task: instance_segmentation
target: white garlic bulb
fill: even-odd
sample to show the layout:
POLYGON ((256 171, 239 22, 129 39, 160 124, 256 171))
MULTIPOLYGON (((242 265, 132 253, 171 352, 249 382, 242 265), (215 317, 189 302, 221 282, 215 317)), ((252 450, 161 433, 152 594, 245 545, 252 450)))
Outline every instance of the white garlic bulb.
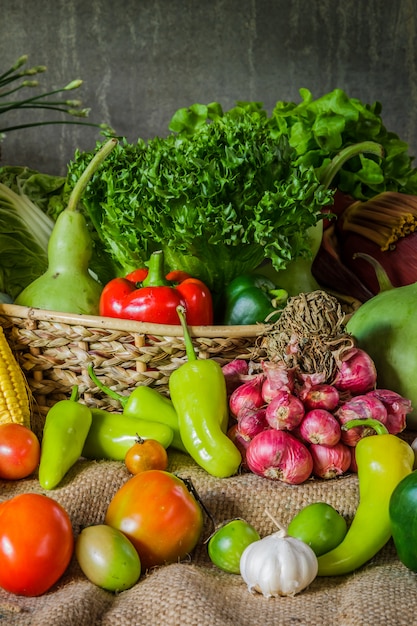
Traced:
POLYGON ((265 597, 286 596, 293 596, 303 590, 316 578, 318 570, 318 563, 316 555, 309 545, 298 539, 287 535, 285 529, 272 534, 250 544, 243 552, 240 561, 240 572, 243 579, 247 584, 249 591, 262 593, 265 597))

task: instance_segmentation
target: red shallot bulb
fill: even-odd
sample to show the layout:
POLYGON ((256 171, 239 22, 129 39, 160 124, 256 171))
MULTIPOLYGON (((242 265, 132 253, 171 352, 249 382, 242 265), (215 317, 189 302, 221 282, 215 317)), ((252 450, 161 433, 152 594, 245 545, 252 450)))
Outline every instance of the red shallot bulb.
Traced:
POLYGON ((241 464, 241 469, 249 470, 246 461, 246 451, 250 441, 243 438, 238 431, 237 427, 237 423, 235 423, 227 430, 227 435, 235 445, 241 454, 242 459, 241 464))
POLYGON ((349 447, 349 448, 351 452, 351 461, 350 465, 348 469, 349 472, 356 473, 358 472, 358 468, 356 460, 356 447, 349 447))
POLYGON ((249 380, 244 382, 235 389, 230 396, 229 401, 229 408, 232 415, 237 418, 238 415, 241 410, 250 410, 259 408, 265 404, 262 394, 262 385, 264 381, 264 374, 258 374, 249 380))
POLYGON ((258 409, 245 409, 240 411, 237 418, 237 430, 240 436, 245 440, 250 441, 255 435, 269 427, 269 426, 266 420, 266 407, 262 407, 258 409))
POLYGON ((309 410, 314 409, 324 409, 328 411, 333 411, 338 405, 340 397, 339 392, 334 386, 327 384, 317 384, 319 385, 308 386, 301 389, 298 394, 303 403, 305 408, 309 410))
POLYGON ((285 387, 277 388, 279 387, 275 387, 271 386, 273 385, 270 379, 266 378, 263 383, 262 388, 262 394, 264 401, 265 404, 269 404, 275 396, 279 392, 283 389, 285 389, 285 387))
POLYGON ((228 395, 230 395, 238 386, 242 384, 244 377, 249 374, 249 367, 248 362, 244 359, 235 359, 222 366, 222 370, 225 377, 226 382, 226 386, 228 395))
POLYGON ((302 372, 298 372, 298 382, 302 387, 309 388, 313 386, 323 384, 325 383, 326 375, 324 372, 318 372, 311 374, 306 373, 302 372))
POLYGON ((295 376, 295 370, 286 366, 284 362, 263 361, 262 368, 266 377, 263 386, 263 394, 265 403, 269 403, 272 399, 277 391, 284 389, 292 392, 294 388, 295 376))
POLYGON ((376 368, 372 359, 364 350, 357 348, 353 348, 345 354, 339 367, 339 370, 332 384, 339 390, 346 391, 356 394, 361 394, 371 390, 375 387, 377 376, 376 368))
POLYGON ((341 437, 341 427, 339 422, 333 414, 324 409, 314 409, 307 412, 301 422, 297 429, 297 433, 305 442, 310 443, 332 446, 339 442, 341 437))
POLYGON ((342 426, 341 441, 347 445, 351 446, 355 446, 361 438, 375 434, 374 428, 367 426, 357 426, 353 427, 348 430, 343 430, 343 425, 353 419, 367 419, 371 418, 379 421, 386 425, 388 416, 387 411, 384 405, 379 399, 368 394, 356 396, 350 400, 341 405, 335 414, 342 426))
POLYGON ((297 427, 301 422, 304 416, 305 412, 304 406, 300 399, 286 390, 280 390, 266 407, 266 420, 271 427, 280 430, 291 430, 297 427))
POLYGON ((406 427, 406 415, 412 411, 412 405, 410 400, 393 391, 385 389, 377 389, 367 393, 367 395, 379 399, 384 405, 387 411, 387 418, 385 425, 390 434, 397 434, 403 431, 406 427))
POLYGON ((313 464, 311 454, 305 445, 295 437, 286 431, 272 429, 268 429, 255 436, 249 444, 246 450, 246 462, 250 470, 257 475, 291 484, 300 484, 306 481, 311 475, 313 464))
POLYGON ((331 479, 341 475, 348 471, 351 464, 351 451, 349 447, 341 442, 333 446, 327 446, 319 444, 312 444, 309 448, 313 461, 313 473, 316 477, 324 479, 331 479))

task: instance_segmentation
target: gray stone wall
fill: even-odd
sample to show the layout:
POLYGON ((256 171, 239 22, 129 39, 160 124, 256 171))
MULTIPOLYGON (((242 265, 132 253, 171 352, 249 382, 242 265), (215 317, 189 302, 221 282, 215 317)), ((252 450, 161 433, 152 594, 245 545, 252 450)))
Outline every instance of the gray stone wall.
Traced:
MULTIPOLYGON (((49 70, 41 76, 43 88, 60 88, 75 78, 83 79, 83 84, 76 94, 91 109, 90 121, 108 123, 130 141, 166 133, 170 118, 177 108, 200 102, 218 101, 227 109, 237 100, 261 100, 270 111, 277 100, 299 101, 299 88, 306 87, 317 97, 337 87, 365 102, 381 101, 385 125, 409 143, 411 154, 417 154, 417 65, 416 48, 417 0, 60 0, 1 0, 0 35, 0 73, 8 68, 22 54, 29 54, 29 65, 45 64, 49 70)), ((50 173, 63 174, 76 148, 91 150, 100 136, 96 129, 57 125, 11 132, 2 141, 2 164, 26 165, 50 173)), ((32 120, 36 116, 28 111, 8 116, 7 124, 32 120)), ((36 119, 46 119, 52 115, 40 112, 36 119)), ((5 115, 0 117, 0 128, 5 125, 5 115)))

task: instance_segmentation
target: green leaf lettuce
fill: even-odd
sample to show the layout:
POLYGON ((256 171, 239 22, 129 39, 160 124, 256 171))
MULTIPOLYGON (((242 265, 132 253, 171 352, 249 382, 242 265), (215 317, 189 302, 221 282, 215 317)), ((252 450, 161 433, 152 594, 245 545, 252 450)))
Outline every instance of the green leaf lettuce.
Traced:
MULTIPOLYGON (((322 218, 321 209, 332 201, 332 193, 322 187, 313 167, 294 164, 295 153, 285 136, 273 137, 268 126, 268 118, 259 107, 238 106, 222 115, 218 108, 211 105, 193 111, 193 117, 185 132, 173 133, 162 139, 157 137, 146 143, 140 140, 134 146, 122 140, 86 188, 82 202, 102 245, 117 266, 120 275, 145 264, 154 250, 163 248, 168 269, 183 269, 204 280, 213 291, 218 292, 237 275, 256 268, 267 257, 276 269, 283 269, 291 259, 309 252, 307 229, 322 218), (201 116, 211 116, 209 123, 201 124, 201 116)), ((73 185, 91 155, 77 152, 69 168, 68 185, 73 185)))

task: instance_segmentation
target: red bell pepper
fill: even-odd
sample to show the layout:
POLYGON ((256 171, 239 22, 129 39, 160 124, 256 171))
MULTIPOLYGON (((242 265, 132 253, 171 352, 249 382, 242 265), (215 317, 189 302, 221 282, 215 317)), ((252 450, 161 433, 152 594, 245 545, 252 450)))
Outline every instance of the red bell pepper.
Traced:
POLYGON ((174 270, 164 276, 164 256, 162 251, 157 251, 152 254, 149 261, 149 269, 141 268, 132 272, 123 278, 115 278, 105 285, 101 295, 99 310, 101 316, 121 318, 150 323, 155 323, 171 325, 179 325, 180 321, 177 313, 177 306, 183 306, 186 312, 187 322, 190 326, 197 325, 213 325, 213 306, 211 293, 207 286, 201 281, 180 270, 174 270))

